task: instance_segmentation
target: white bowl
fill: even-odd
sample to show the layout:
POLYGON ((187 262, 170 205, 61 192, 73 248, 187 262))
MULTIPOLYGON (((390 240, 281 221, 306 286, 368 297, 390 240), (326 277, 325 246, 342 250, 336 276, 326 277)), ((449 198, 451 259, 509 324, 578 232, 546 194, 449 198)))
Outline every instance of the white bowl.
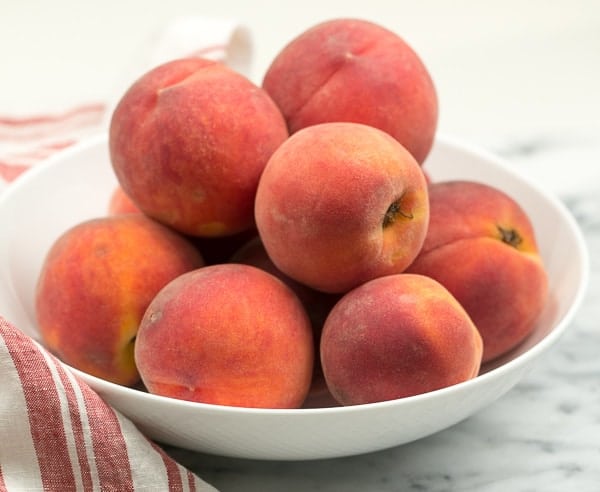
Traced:
MULTIPOLYGON (((150 437, 160 442, 203 452, 242 458, 292 460, 340 457, 383 449, 416 440, 453 425, 493 402, 517 383, 532 365, 565 331, 581 302, 587 282, 588 256, 581 234, 572 217, 558 200, 521 177, 492 155, 450 139, 439 137, 424 167, 434 180, 461 178, 486 182, 506 191, 524 207, 533 222, 550 280, 550 300, 532 336, 515 351, 485 369, 481 375, 470 381, 429 393, 403 399, 356 406, 290 410, 248 409, 187 402, 152 395, 104 381, 72 369, 108 402, 132 420, 150 437)), ((33 301, 34 286, 46 252, 57 237, 69 227, 85 219, 106 214, 109 196, 117 183, 109 162, 106 136, 99 136, 62 152, 18 179, 0 198, 0 314, 32 337, 37 338, 33 301)))

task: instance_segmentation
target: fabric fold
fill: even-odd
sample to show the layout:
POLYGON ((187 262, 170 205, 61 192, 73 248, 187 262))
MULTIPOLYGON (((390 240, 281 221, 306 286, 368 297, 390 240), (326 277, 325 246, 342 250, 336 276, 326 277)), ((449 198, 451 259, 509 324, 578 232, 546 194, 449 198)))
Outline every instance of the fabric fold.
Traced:
POLYGON ((212 491, 216 489, 174 461, 158 446, 143 435, 132 422, 107 404, 89 387, 43 348, 4 319, 0 317, 0 372, 3 382, 2 397, 0 407, 0 490, 49 490, 72 491, 111 490, 127 491, 146 490, 194 491, 212 491))

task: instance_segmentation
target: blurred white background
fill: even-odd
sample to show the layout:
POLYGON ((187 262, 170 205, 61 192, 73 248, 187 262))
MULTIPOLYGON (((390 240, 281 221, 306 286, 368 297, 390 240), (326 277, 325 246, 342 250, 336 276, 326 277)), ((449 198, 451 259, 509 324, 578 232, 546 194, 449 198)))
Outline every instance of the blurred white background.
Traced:
POLYGON ((502 133, 509 138, 532 128, 541 135, 558 127, 568 134, 598 134, 600 102, 600 2, 596 0, 513 0, 495 1, 457 0, 452 2, 441 0, 406 1, 370 0, 366 2, 309 0, 292 3, 273 0, 203 2, 196 0, 105 0, 101 2, 66 0, 2 0, 0 11, 0 114, 22 114, 59 109, 80 102, 104 100, 146 43, 169 21, 182 16, 199 15, 236 19, 250 29, 253 41, 252 79, 259 83, 269 63, 279 49, 293 37, 313 24, 332 17, 351 16, 373 20, 397 32, 414 47, 428 65, 438 89, 441 103, 440 129, 472 139, 490 139, 498 129, 497 120, 502 122, 502 133))

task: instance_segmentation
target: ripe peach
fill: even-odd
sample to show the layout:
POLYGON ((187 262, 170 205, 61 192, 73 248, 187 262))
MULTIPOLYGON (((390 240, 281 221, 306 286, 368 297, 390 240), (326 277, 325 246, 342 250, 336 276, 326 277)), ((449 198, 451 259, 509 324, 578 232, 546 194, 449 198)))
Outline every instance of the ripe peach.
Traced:
POLYGON ((362 124, 341 122, 320 124, 305 128, 294 134, 277 149, 269 161, 260 180, 255 203, 255 215, 258 231, 269 256, 277 267, 290 277, 315 289, 333 293, 341 293, 378 276, 401 272, 413 261, 422 245, 427 230, 429 213, 426 182, 422 170, 409 152, 385 132, 362 124))
POLYGON ((537 246, 533 227, 526 213, 516 201, 497 188, 485 184, 469 181, 446 181, 430 185, 430 227, 421 252, 407 271, 430 276, 444 285, 464 307, 481 333, 484 345, 483 361, 487 362, 511 350, 530 334, 547 298, 547 277, 537 246))
POLYGON ((241 263, 251 265, 266 271, 280 279, 294 291, 305 307, 316 333, 320 334, 322 326, 330 310, 339 298, 339 295, 326 293, 313 289, 308 286, 294 280, 278 269, 268 255, 260 237, 255 237, 240 248, 232 256, 230 261, 236 263, 241 263))
POLYGON ((40 334, 45 345, 67 364, 93 375, 119 384, 133 385, 140 379, 133 358, 133 347, 139 323, 149 303, 162 287, 179 275, 203 265, 202 258, 194 247, 180 235, 140 214, 131 214, 105 217, 86 221, 69 229, 53 244, 46 257, 37 284, 35 306, 40 334))
POLYGON ((442 285, 429 277, 403 273, 374 279, 349 292, 336 304, 326 321, 321 340, 321 357, 324 374, 330 391, 341 404, 350 405, 376 402, 411 396, 443 388, 475 377, 479 371, 482 352, 482 340, 476 328, 462 307, 442 285))
POLYGON ((110 124, 109 147, 113 168, 123 189, 145 214, 185 234, 197 236, 217 236, 234 234, 252 226, 254 197, 260 175, 270 155, 288 135, 284 119, 276 106, 266 92, 243 76, 219 63, 198 58, 174 60, 152 69, 135 82, 123 96, 114 111, 110 124))
POLYGON ((262 85, 281 109, 291 133, 310 125, 333 121, 346 121, 368 124, 389 133, 408 149, 419 163, 423 163, 431 148, 436 130, 438 117, 438 106, 436 90, 427 69, 415 51, 395 33, 369 21, 354 19, 334 19, 314 26, 294 39, 279 52, 266 72, 262 85))
MULTIPOLYGON (((269 257, 259 237, 255 237, 240 248, 231 258, 231 262, 251 265, 266 271, 280 279, 293 290, 302 303, 309 317, 312 326, 315 354, 319 351, 320 338, 324 322, 331 309, 340 297, 339 295, 320 292, 294 280, 279 270, 269 257)), ((317 398, 322 399, 323 393, 327 392, 319 357, 316 357, 314 367, 311 388, 307 398, 312 400, 317 398)))
POLYGON ((233 264, 221 264, 204 267, 181 276, 167 285, 151 303, 141 323, 135 347, 135 357, 143 382, 151 393, 187 400, 224 405, 267 408, 297 408, 304 401, 310 385, 314 356, 313 342, 310 323, 302 305, 291 289, 273 275, 249 265, 233 264))
POLYGON ((121 186, 117 186, 114 190, 110 197, 108 207, 108 211, 109 215, 115 215, 133 213, 141 213, 141 210, 135 204, 127 194, 123 190, 121 186))

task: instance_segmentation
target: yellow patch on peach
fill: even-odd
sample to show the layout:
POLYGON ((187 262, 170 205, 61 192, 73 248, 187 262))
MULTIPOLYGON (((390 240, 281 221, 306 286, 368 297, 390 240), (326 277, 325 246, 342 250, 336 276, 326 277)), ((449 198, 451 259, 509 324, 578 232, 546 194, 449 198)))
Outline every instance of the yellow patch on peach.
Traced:
POLYGON ((126 385, 134 385, 140 378, 132 356, 133 344, 142 315, 152 299, 161 288, 172 279, 203 264, 201 255, 185 238, 141 214, 127 214, 104 217, 83 222, 69 229, 55 241, 45 258, 36 288, 35 301, 36 316, 41 337, 46 347, 66 363, 95 376, 126 385))

